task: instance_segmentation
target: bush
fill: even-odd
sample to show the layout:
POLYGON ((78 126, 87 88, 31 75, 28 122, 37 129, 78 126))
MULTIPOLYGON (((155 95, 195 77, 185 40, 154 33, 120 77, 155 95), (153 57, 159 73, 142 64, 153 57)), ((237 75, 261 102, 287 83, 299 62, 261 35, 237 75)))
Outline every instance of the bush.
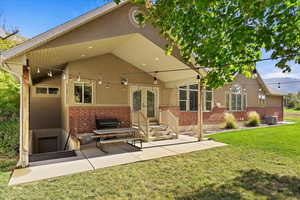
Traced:
POLYGON ((257 126, 261 123, 260 121, 260 117, 258 113, 254 111, 252 111, 248 113, 248 121, 246 122, 246 126, 253 127, 257 126))
POLYGON ((233 129, 237 128, 237 125, 236 120, 233 114, 229 113, 225 113, 224 117, 225 121, 225 124, 224 128, 229 129, 233 129))
POLYGON ((17 155, 19 144, 19 121, 17 120, 10 120, 6 121, 0 121, 0 155, 1 153, 10 157, 13 157, 17 155))

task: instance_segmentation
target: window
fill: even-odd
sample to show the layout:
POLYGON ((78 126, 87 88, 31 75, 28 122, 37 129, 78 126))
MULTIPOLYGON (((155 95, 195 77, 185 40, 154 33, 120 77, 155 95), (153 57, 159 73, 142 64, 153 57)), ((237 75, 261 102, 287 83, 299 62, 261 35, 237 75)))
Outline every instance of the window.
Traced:
POLYGON ((90 83, 75 83, 74 86, 74 93, 75 103, 82 104, 92 104, 93 94, 92 84, 90 83))
POLYGON ((36 86, 34 92, 35 90, 35 95, 38 96, 59 96, 60 89, 58 87, 42 86, 36 86))
MULTIPOLYGON (((198 109, 198 84, 195 84, 191 85, 183 86, 179 87, 179 103, 180 111, 197 111, 198 109)), ((205 106, 205 111, 210 111, 212 108, 213 103, 212 96, 212 91, 213 90, 209 89, 203 94, 205 95, 204 100, 205 98, 205 103, 204 108, 205 106)))
POLYGON ((36 87, 36 94, 47 94, 48 92, 48 88, 46 87, 36 87))
POLYGON ((196 84, 194 85, 190 85, 189 88, 189 111, 197 111, 198 109, 198 85, 196 84))
POLYGON ((266 102, 266 95, 262 94, 259 94, 258 96, 258 100, 260 104, 265 104, 266 102))
POLYGON ((204 111, 211 111, 213 106, 213 90, 211 88, 207 88, 205 89, 204 98, 205 100, 204 111))
POLYGON ((186 111, 187 109, 187 86, 182 86, 180 87, 179 88, 179 99, 180 111, 186 111))
POLYGON ((240 86, 236 85, 235 85, 231 88, 229 93, 226 93, 226 106, 227 110, 236 111, 238 111, 245 110, 247 105, 247 94, 242 90, 240 86))

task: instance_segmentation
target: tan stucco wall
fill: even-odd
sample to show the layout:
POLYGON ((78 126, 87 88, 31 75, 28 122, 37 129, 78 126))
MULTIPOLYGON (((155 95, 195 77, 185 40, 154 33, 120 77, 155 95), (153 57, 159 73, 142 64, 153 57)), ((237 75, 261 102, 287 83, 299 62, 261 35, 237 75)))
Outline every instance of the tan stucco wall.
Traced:
POLYGON ((267 106, 279 106, 283 105, 283 97, 281 96, 267 96, 266 101, 267 106))
POLYGON ((154 85, 153 84, 153 76, 143 73, 126 75, 122 75, 122 72, 142 72, 141 70, 111 54, 107 54, 105 55, 96 57, 78 61, 74 62, 68 64, 67 68, 70 74, 74 76, 75 80, 68 82, 69 93, 68 100, 68 105, 77 105, 74 103, 73 90, 73 82, 76 81, 76 75, 81 72, 84 73, 90 73, 88 74, 80 74, 82 81, 90 81, 87 79, 94 79, 95 81, 92 80, 94 87, 95 93, 93 105, 104 105, 129 106, 129 100, 130 96, 129 91, 129 87, 121 85, 121 78, 127 78, 129 82, 129 86, 138 86, 159 87, 154 85), (96 80, 101 78, 103 82, 103 85, 99 85, 96 80), (107 82, 109 82, 110 88, 106 88, 107 82))
POLYGON ((145 25, 144 27, 140 28, 132 24, 129 17, 130 9, 136 6, 129 3, 113 11, 90 22, 54 40, 39 48, 40 49, 60 46, 67 45, 101 39, 105 38, 114 37, 135 33, 140 33, 160 47, 165 48, 166 41, 160 37, 158 30, 153 28, 151 25, 145 25))
MULTIPOLYGON (((34 95, 34 90, 33 92, 34 87, 31 87, 30 104, 30 128, 31 130, 36 129, 42 129, 61 128, 61 98, 60 96, 56 97, 38 97, 34 95)), ((49 79, 42 82, 33 86, 49 86, 58 87, 60 88, 61 81, 61 77, 59 76, 52 79, 49 79)))
MULTIPOLYGON (((282 102, 282 97, 280 96, 275 96, 267 95, 267 99, 265 104, 263 104, 259 103, 258 99, 258 95, 261 94, 266 94, 266 93, 263 88, 259 83, 257 79, 249 79, 241 75, 238 75, 235 80, 231 83, 220 88, 216 89, 213 90, 213 98, 214 106, 215 106, 219 105, 222 109, 226 107, 226 103, 225 94, 230 91, 229 88, 234 85, 236 84, 240 86, 244 89, 246 89, 247 97, 247 106, 250 107, 254 107, 277 106, 281 106, 282 102), (259 91, 259 89, 262 89, 262 91, 259 91)), ((167 89, 163 90, 163 99, 162 104, 167 105, 174 106, 174 105, 178 106, 179 102, 179 98, 178 89, 176 88, 169 88, 171 89, 167 89)), ((187 83, 185 83, 181 85, 185 85, 187 83)))
POLYGON ((258 98, 259 93, 264 94, 266 93, 264 91, 260 92, 259 91, 260 88, 263 88, 259 85, 258 80, 254 79, 249 79, 241 75, 238 75, 235 80, 234 82, 225 86, 214 90, 214 105, 217 105, 215 104, 220 103, 221 107, 226 107, 225 102, 225 93, 230 91, 229 88, 234 85, 237 84, 243 88, 244 89, 246 89, 247 97, 247 106, 250 107, 255 107, 264 106, 264 105, 259 103, 258 98))

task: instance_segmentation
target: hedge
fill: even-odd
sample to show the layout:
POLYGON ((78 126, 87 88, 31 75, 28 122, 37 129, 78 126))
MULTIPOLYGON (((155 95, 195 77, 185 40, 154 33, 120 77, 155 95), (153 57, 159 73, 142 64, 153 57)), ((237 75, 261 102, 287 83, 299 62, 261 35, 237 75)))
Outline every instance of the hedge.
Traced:
POLYGON ((0 154, 3 154, 7 156, 12 157, 16 156, 19 148, 19 121, 17 120, 8 120, 4 121, 0 121, 0 154))

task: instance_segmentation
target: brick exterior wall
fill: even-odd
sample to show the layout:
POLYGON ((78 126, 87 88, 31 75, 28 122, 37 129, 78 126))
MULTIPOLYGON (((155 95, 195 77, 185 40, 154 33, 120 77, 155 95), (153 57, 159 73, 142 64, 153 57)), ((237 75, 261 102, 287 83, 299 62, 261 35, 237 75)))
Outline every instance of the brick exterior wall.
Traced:
POLYGON ((121 126, 124 127, 130 127, 130 107, 124 106, 117 106, 109 107, 87 106, 71 106, 73 107, 69 107, 69 119, 70 130, 72 134, 81 133, 87 133, 91 132, 96 129, 96 125, 95 120, 97 118, 103 118, 101 119, 110 118, 116 118, 121 121, 121 126))
MULTIPOLYGON (((242 121, 247 120, 247 113, 251 111, 255 111, 259 113, 261 117, 262 118, 266 117, 264 116, 274 115, 278 116, 279 121, 283 121, 283 111, 281 106, 270 106, 268 107, 248 107, 246 111, 241 111, 231 112, 235 117, 238 121, 242 121)), ((173 114, 179 118, 179 126, 197 125, 198 116, 197 112, 185 112, 179 111, 179 107, 173 106, 169 107, 167 106, 163 106, 159 108, 165 110, 170 110, 173 114)), ((223 117, 225 112, 227 112, 225 108, 220 108, 214 107, 216 108, 213 108, 212 112, 203 112, 203 115, 204 123, 209 124, 215 124, 220 123, 224 121, 223 117)))
MULTIPOLYGON (((70 130, 72 134, 81 133, 86 133, 91 132, 96 129, 95 118, 116 118, 121 121, 121 127, 130 127, 130 107, 125 106, 117 107, 107 107, 85 106, 73 106, 69 108, 70 126, 70 130)), ((259 113, 262 118, 269 115, 274 115, 278 116, 279 121, 283 121, 283 111, 281 106, 274 106, 272 107, 248 107, 246 111, 232 112, 238 121, 242 121, 247 119, 247 113, 250 111, 255 111, 259 113)), ((179 118, 179 126, 197 125, 198 116, 197 112, 183 112, 179 111, 179 107, 175 106, 161 106, 160 109, 165 110, 170 110, 175 116, 179 118)), ((224 108, 217 108, 215 107, 212 112, 204 112, 203 115, 204 119, 204 123, 209 124, 215 124, 219 123, 223 121, 223 115, 227 110, 224 108)))

